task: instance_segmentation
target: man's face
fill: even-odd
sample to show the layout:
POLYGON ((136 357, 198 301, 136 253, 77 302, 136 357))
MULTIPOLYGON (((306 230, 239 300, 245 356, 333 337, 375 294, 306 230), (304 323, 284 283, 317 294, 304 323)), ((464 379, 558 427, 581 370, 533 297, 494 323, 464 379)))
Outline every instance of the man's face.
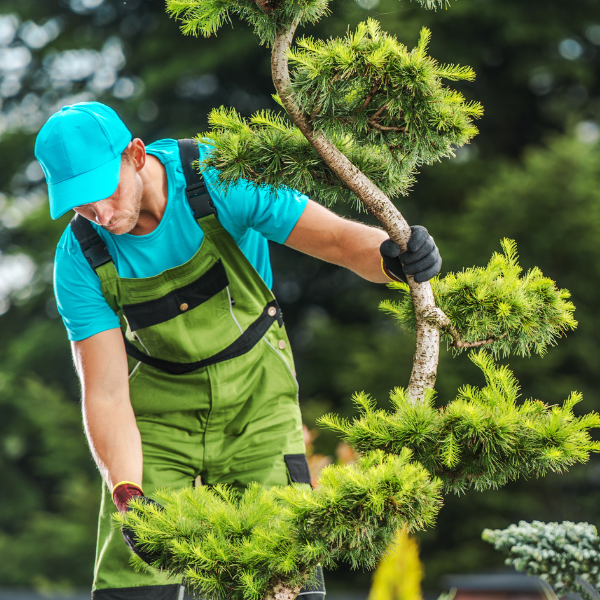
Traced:
POLYGON ((122 158, 119 183, 114 193, 108 198, 95 202, 75 207, 74 211, 89 220, 97 224, 110 233, 117 235, 128 233, 133 229, 138 222, 140 211, 143 188, 143 184, 134 161, 125 154, 122 158))

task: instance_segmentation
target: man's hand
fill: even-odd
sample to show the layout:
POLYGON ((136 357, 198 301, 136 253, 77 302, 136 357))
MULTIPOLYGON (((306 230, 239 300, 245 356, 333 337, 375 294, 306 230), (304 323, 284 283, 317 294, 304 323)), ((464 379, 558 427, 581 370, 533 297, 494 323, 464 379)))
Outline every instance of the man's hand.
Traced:
POLYGON ((115 485, 112 494, 113 500, 119 512, 124 512, 128 510, 128 505, 131 499, 135 497, 144 497, 142 488, 133 482, 124 481, 115 485))
MULTIPOLYGON (((161 510, 165 510, 160 504, 145 496, 141 488, 132 482, 121 482, 114 487, 113 494, 113 500, 119 512, 131 511, 129 510, 136 510, 128 505, 133 498, 139 498, 144 504, 153 504, 161 510)), ((148 564, 152 564, 159 556, 142 548, 140 543, 134 531, 130 527, 123 526, 122 529, 123 538, 128 547, 139 557, 148 564)))
POLYGON ((406 275, 413 275, 416 282, 421 283, 429 280, 440 272, 442 261, 437 246, 425 227, 417 225, 411 227, 412 233, 405 252, 401 254, 399 246, 390 239, 385 240, 380 247, 380 251, 382 258, 382 267, 384 272, 390 279, 407 283, 406 275))

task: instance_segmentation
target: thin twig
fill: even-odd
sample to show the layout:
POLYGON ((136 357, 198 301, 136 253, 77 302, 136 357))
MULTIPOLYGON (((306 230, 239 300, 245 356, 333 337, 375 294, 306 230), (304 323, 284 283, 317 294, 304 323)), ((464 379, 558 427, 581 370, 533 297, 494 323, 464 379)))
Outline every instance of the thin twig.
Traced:
POLYGON ((252 169, 249 165, 246 164, 244 165, 256 179, 259 179, 259 174, 252 169))
POLYGON ((370 121, 374 121, 378 120, 381 116, 384 110, 386 110, 389 104, 389 100, 388 102, 381 106, 377 111, 370 119, 370 121))
POLYGON ((501 339, 506 337, 509 333, 505 333, 498 338, 489 338, 485 340, 480 340, 473 342, 467 342, 461 339, 460 334, 457 329, 453 326, 448 326, 444 328, 451 335, 454 341, 450 345, 450 347, 457 348, 470 348, 479 347, 485 345, 491 344, 501 339))
POLYGON ((379 130, 383 131, 387 131, 406 132, 406 127, 404 126, 400 127, 386 126, 381 125, 378 123, 368 119, 368 123, 372 126, 379 130))
POLYGON ((381 106, 377 111, 372 117, 368 119, 368 123, 373 127, 381 131, 387 131, 406 132, 406 126, 384 126, 379 124, 379 121, 383 113, 387 108, 389 104, 389 100, 388 102, 381 106))
POLYGON ((371 101, 379 89, 382 79, 380 76, 376 81, 375 85, 365 100, 360 110, 364 110, 368 105, 371 101))

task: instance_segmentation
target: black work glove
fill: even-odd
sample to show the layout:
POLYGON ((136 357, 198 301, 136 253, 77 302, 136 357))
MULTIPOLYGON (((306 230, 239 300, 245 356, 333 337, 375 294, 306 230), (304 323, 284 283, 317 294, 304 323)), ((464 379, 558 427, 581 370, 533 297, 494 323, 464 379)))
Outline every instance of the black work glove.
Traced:
POLYGON ((384 272, 391 278, 407 283, 406 275, 414 275, 415 282, 422 283, 429 280, 440 272, 442 260, 434 241, 425 227, 417 225, 411 227, 412 233, 405 252, 401 254, 399 246, 390 239, 385 240, 380 247, 380 251, 383 261, 384 272))
MULTIPOLYGON (((157 554, 143 550, 134 531, 130 528, 126 526, 122 526, 122 533, 126 544, 138 557, 148 564, 152 564, 160 556, 157 554)), ((138 496, 139 499, 146 504, 153 504, 160 508, 160 510, 164 510, 164 507, 157 502, 145 496, 138 496)), ((132 507, 127 507, 127 512, 136 509, 132 507)))

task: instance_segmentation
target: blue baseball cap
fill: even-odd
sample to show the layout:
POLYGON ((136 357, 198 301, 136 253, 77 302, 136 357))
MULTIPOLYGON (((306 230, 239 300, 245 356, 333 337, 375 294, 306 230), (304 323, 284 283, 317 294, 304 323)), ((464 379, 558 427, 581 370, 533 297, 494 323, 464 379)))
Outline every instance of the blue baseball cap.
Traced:
POLYGON ((48 120, 38 133, 35 145, 35 155, 43 170, 47 182, 51 217, 56 219, 75 207, 107 198, 115 192, 119 182, 122 153, 132 139, 132 135, 115 111, 107 106, 97 102, 83 102, 65 106, 48 120))

